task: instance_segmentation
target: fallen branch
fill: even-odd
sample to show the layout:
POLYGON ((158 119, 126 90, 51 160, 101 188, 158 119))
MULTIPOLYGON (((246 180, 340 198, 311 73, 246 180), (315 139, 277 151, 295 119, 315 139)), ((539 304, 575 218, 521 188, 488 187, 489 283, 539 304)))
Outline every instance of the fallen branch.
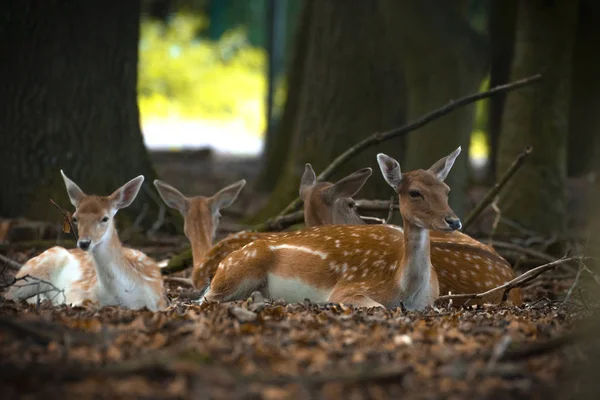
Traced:
MULTIPOLYGON (((508 92, 531 84, 540 80, 542 76, 539 74, 507 84, 497 86, 487 91, 470 95, 459 99, 450 101, 448 104, 429 113, 423 116, 419 119, 399 128, 395 128, 388 131, 375 133, 351 147, 339 156, 317 176, 317 181, 324 181, 331 177, 337 169, 351 158, 362 151, 377 144, 396 137, 402 136, 423 126, 461 107, 482 99, 488 98, 497 94, 508 92)), ((296 197, 279 215, 285 215, 297 210, 301 204, 301 200, 296 197)))
POLYGON ((74 228, 70 214, 61 207, 55 202, 51 199, 50 200, 50 201, 59 211, 63 215, 65 220, 68 224, 70 228, 70 231, 77 242, 78 236, 74 228))
POLYGON ((22 266, 21 264, 5 256, 0 254, 0 262, 4 263, 4 264, 7 268, 15 271, 19 271, 22 266))
POLYGON ((582 261, 590 257, 573 257, 567 258, 563 257, 550 263, 534 268, 526 272, 510 281, 482 293, 468 294, 456 294, 440 296, 438 297, 437 301, 444 301, 456 299, 464 299, 469 300, 476 299, 480 299, 490 294, 501 290, 505 290, 503 298, 507 296, 509 291, 515 288, 521 287, 541 274, 560 265, 576 261, 582 261))
POLYGON ((521 167, 526 159, 532 151, 532 147, 528 146, 520 153, 509 168, 501 178, 487 194, 484 198, 476 207, 465 219, 463 223, 463 231, 466 231, 467 229, 473 222, 494 200, 498 194, 521 167))

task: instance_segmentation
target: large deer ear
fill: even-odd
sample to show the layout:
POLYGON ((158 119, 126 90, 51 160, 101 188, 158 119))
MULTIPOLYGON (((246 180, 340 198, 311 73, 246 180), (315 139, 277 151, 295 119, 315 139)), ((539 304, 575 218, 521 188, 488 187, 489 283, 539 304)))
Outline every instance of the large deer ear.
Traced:
POLYGON ((460 145, 458 148, 447 156, 442 158, 432 165, 428 170, 438 177, 441 181, 445 180, 461 150, 460 145))
POLYGON ((110 200, 111 206, 115 211, 129 206, 133 202, 137 195, 139 191, 144 180, 144 176, 141 175, 131 180, 118 189, 109 196, 110 200))
POLYGON ((314 186, 317 180, 316 175, 310 163, 305 164, 305 170, 302 177, 300 185, 299 194, 300 198, 304 201, 307 195, 309 189, 314 186))
POLYGON ((242 179, 222 189, 213 196, 211 198, 211 207, 213 213, 216 213, 221 209, 225 208, 229 206, 235 201, 244 185, 246 184, 246 180, 242 179))
POLYGON ((353 197, 364 185, 372 173, 372 168, 364 168, 349 175, 343 178, 327 189, 327 195, 333 198, 348 197, 353 197))
POLYGON ((383 176, 385 180, 393 189, 397 191, 401 184, 402 178, 400 166, 398 162, 394 159, 380 152, 377 156, 377 160, 383 176))
POLYGON ((186 215, 189 208, 189 199, 185 196, 178 190, 172 186, 160 180, 156 180, 153 182, 159 194, 165 203, 170 207, 176 209, 184 216, 186 215))
POLYGON ((68 178, 62 170, 60 170, 63 179, 65 184, 70 201, 75 208, 77 208, 80 202, 86 195, 72 180, 68 178))

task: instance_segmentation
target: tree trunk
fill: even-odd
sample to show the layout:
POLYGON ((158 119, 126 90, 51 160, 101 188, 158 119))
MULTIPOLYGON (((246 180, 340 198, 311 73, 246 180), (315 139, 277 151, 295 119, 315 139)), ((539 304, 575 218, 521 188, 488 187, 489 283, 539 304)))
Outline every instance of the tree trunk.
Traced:
POLYGON ((590 145, 594 136, 600 135, 600 114, 598 110, 598 102, 600 98, 600 81, 597 76, 600 69, 600 60, 596 55, 600 41, 600 29, 598 25, 600 18, 600 4, 595 0, 580 1, 577 33, 574 48, 570 115, 569 124, 568 155, 568 176, 579 176, 589 172, 592 168, 593 146, 590 145))
MULTIPOLYGON (((0 136, 2 183, 3 194, 0 198, 0 215, 7 217, 22 216, 46 220, 57 220, 57 212, 49 202, 50 197, 67 209, 71 209, 60 173, 61 168, 88 193, 107 195, 127 181, 142 173, 146 178, 145 187, 152 187, 154 173, 141 137, 136 92, 140 2, 108 0, 67 1, 53 0, 22 0, 2 2, 0 6, 0 36, 5 57, 0 65, 2 109, 0 113, 0 136)), ((155 204, 142 189, 138 198, 128 210, 130 216, 139 215, 144 203, 155 208, 155 204)), ((150 214, 148 221, 156 219, 150 214)))
MULTIPOLYGON (((492 0, 489 21, 491 61, 490 70, 490 88, 507 83, 510 77, 510 71, 514 53, 514 44, 516 23, 517 5, 517 0, 492 0)), ((488 174, 491 185, 497 180, 497 158, 498 144, 501 131, 501 124, 506 95, 502 93, 489 99, 489 110, 488 125, 489 147, 488 174)))
POLYGON ((542 234, 563 233, 566 226, 566 197, 565 193, 567 136, 569 124, 569 109, 572 52, 577 23, 577 0, 557 0, 550 2, 542 0, 519 1, 518 8, 515 54, 511 75, 513 80, 539 73, 543 75, 542 83, 512 92, 507 96, 502 123, 502 132, 499 145, 498 166, 500 171, 506 170, 520 151, 527 145, 533 145, 533 152, 522 169, 508 184, 504 190, 499 204, 504 218, 513 223, 500 225, 499 230, 505 233, 518 234, 542 234))
MULTIPOLYGON (((394 29, 404 62, 408 100, 407 119, 413 120, 452 100, 478 91, 487 68, 487 58, 484 39, 471 28, 459 7, 460 3, 452 4, 435 0, 418 1, 408 0, 382 0, 389 28, 394 29)), ((464 215, 468 174, 468 151, 474 116, 474 106, 468 106, 460 109, 410 134, 407 139, 407 152, 403 166, 409 170, 428 167, 444 155, 449 153, 461 145, 464 152, 457 160, 447 181, 452 190, 450 205, 459 216, 464 215)))
MULTIPOLYGON (((404 122, 404 95, 402 74, 393 54, 394 47, 387 41, 389 37, 380 17, 379 1, 318 1, 310 0, 304 12, 303 21, 300 25, 300 35, 297 39, 296 62, 293 67, 288 89, 289 97, 286 105, 279 135, 279 150, 274 150, 267 155, 267 170, 278 175, 277 183, 268 205, 256 219, 272 215, 278 212, 298 194, 298 187, 305 163, 310 162, 317 173, 349 147, 370 134, 400 125, 404 122), (287 145, 280 169, 273 169, 272 157, 283 157, 283 145, 287 145)), ((376 168, 376 153, 384 151, 398 157, 402 150, 402 139, 395 139, 366 151, 349 162, 332 178, 335 180, 355 170, 369 166, 376 168)), ((360 197, 388 197, 391 191, 376 172, 361 191, 360 197)))

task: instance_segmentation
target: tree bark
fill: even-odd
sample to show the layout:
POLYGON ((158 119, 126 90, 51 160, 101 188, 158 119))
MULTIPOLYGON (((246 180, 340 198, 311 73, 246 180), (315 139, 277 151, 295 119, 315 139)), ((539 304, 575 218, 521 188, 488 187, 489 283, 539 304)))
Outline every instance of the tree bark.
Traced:
MULTIPOLYGON (((145 187, 151 187, 154 174, 141 135, 136 95, 140 1, 94 0, 76 1, 44 0, 3 1, 0 5, 0 39, 5 57, 0 65, 2 108, 0 112, 0 169, 2 173, 2 190, 4 195, 0 196, 0 215, 7 217, 22 216, 45 220, 55 220, 59 217, 48 199, 53 199, 68 210, 70 206, 59 170, 63 169, 88 194, 107 195, 130 179, 142 173, 146 178, 145 187)), ((130 216, 137 216, 145 203, 155 208, 155 204, 143 188, 136 201, 127 210, 130 216)))
MULTIPOLYGON (((267 169, 278 174, 277 183, 267 207, 257 216, 257 220, 280 212, 287 203, 297 196, 299 180, 304 170, 305 163, 310 162, 317 172, 327 166, 331 160, 355 143, 374 132, 400 125, 404 122, 404 94, 402 73, 393 54, 394 48, 388 41, 389 36, 381 21, 379 1, 318 1, 310 0, 307 5, 300 28, 301 35, 297 38, 297 63, 293 67, 288 89, 289 97, 286 104, 279 134, 280 147, 267 155, 267 169), (286 154, 280 162, 281 168, 274 170, 272 158, 283 154, 285 145, 286 154), (298 75, 294 77, 294 69, 298 75)), ((333 181, 356 170, 368 166, 377 168, 375 155, 383 150, 398 158, 401 153, 403 139, 397 139, 371 149, 352 160, 333 177, 333 181)), ((361 191, 361 197, 388 197, 391 189, 375 174, 361 191)))
POLYGON ((499 202, 503 217, 513 222, 512 224, 500 224, 499 231, 511 234, 542 234, 563 233, 566 227, 566 197, 565 193, 567 136, 569 124, 569 108, 572 54, 577 22, 577 0, 556 0, 551 2, 543 0, 531 0, 518 2, 517 28, 514 60, 511 73, 511 80, 537 73, 544 75, 541 83, 509 94, 506 100, 499 147, 498 168, 502 171, 508 168, 515 156, 527 145, 533 145, 533 152, 527 163, 506 187, 499 202))
MULTIPOLYGON (((517 0, 492 0, 489 18, 490 52, 491 61, 490 68, 490 88, 508 82, 510 77, 510 71, 514 53, 514 43, 516 23, 517 5, 517 0)), ((488 126, 489 148, 488 173, 489 180, 492 184, 498 179, 497 158, 498 144, 501 131, 501 125, 506 95, 503 93, 490 99, 489 103, 488 126)), ((505 171, 499 171, 501 175, 505 171)))
POLYGON ((600 98, 600 81, 597 76, 600 69, 600 58, 595 56, 600 42, 600 29, 598 25, 600 18, 600 4, 595 0, 580 1, 578 24, 573 57, 573 66, 569 128, 568 151, 568 176, 579 176, 591 171, 593 154, 591 143, 594 137, 600 135, 600 114, 598 110, 598 102, 600 98))
MULTIPOLYGON (((436 0, 383 0, 382 4, 389 28, 393 29, 402 55, 406 79, 406 87, 408 98, 407 119, 412 120, 456 98, 478 91, 487 68, 486 45, 484 39, 469 26, 460 3, 441 2, 436 0)), ((456 111, 412 133, 407 139, 407 153, 402 167, 410 170, 428 167, 444 155, 449 153, 461 145, 464 152, 457 160, 447 181, 452 190, 449 203, 458 215, 464 215, 466 203, 466 192, 468 177, 468 152, 474 117, 474 105, 456 111)))

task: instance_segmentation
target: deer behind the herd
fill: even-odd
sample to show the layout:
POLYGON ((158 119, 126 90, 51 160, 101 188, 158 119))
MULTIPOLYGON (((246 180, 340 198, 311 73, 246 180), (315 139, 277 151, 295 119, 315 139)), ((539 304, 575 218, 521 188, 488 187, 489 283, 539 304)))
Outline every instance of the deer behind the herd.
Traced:
MULTIPOLYGON (((384 178, 399 195, 404 229, 390 225, 366 225, 358 214, 352 197, 359 191, 371 174, 371 168, 360 170, 335 183, 318 182, 310 164, 306 165, 300 188, 300 196, 304 202, 305 229, 293 232, 275 233, 242 232, 229 236, 211 248, 219 217, 219 210, 233 203, 244 185, 244 180, 232 184, 211 197, 186 197, 170 185, 158 180, 153 183, 166 204, 179 210, 184 218, 184 231, 191 243, 194 263, 192 280, 197 288, 209 287, 204 299, 220 301, 242 299, 255 290, 261 290, 265 295, 290 301, 339 302, 353 305, 394 307, 402 303, 406 308, 420 310, 432 304, 441 292, 465 293, 478 292, 502 284, 514 276, 509 264, 491 248, 455 230, 460 229, 460 221, 448 206, 447 197, 449 189, 443 182, 460 152, 460 148, 427 169, 401 174, 398 162, 380 153, 377 159, 384 178)), ((76 209, 73 220, 78 222, 80 236, 77 249, 52 248, 27 262, 16 276, 22 279, 12 287, 7 297, 17 300, 47 298, 56 303, 79 304, 87 299, 100 305, 118 305, 128 308, 163 309, 167 304, 159 268, 154 261, 139 251, 122 247, 112 220, 118 209, 127 207, 135 198, 144 179, 141 175, 107 197, 87 196, 63 174, 69 197, 76 209), (28 277, 43 279, 37 285, 27 283, 28 277), (63 289, 60 296, 49 288, 63 289)), ((514 304, 520 304, 520 293, 513 289, 510 299, 514 304)), ((483 300, 496 301, 499 295, 495 294, 483 300)))

